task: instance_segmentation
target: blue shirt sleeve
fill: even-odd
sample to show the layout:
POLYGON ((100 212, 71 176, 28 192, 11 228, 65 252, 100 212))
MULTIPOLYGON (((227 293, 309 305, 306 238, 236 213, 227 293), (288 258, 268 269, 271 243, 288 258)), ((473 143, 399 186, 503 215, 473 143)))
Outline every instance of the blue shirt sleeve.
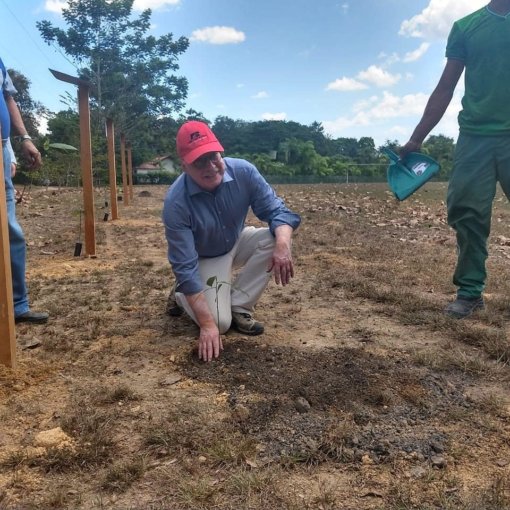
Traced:
POLYGON ((217 257, 229 252, 233 247, 243 229, 246 216, 250 207, 260 220, 267 223, 273 235, 276 228, 281 225, 288 225, 295 229, 299 226, 301 218, 286 207, 282 200, 253 165, 245 160, 225 158, 226 170, 222 183, 214 193, 203 192, 185 175, 180 176, 171 187, 165 198, 162 216, 168 245, 168 258, 178 283, 177 291, 187 295, 203 292, 204 288, 199 271, 199 257, 217 257))
POLYGON ((11 161, 12 164, 13 162, 16 166, 17 165, 17 161, 11 142, 10 138, 8 138, 6 143, 5 144, 6 147, 10 155, 11 161))
POLYGON ((195 247, 193 232, 189 221, 181 208, 176 207, 166 198, 163 210, 163 219, 168 247, 168 258, 175 276, 178 284, 176 290, 186 295, 195 294, 204 290, 200 277, 198 262, 199 257, 195 247))

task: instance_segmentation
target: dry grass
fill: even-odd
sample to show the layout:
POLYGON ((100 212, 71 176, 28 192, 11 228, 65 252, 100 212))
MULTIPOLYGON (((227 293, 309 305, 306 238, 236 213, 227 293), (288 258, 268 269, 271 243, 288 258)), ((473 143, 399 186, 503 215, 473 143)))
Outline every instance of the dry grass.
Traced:
MULTIPOLYGON (((101 255, 93 260, 69 258, 75 241, 77 217, 68 212, 79 208, 78 195, 63 194, 50 206, 41 196, 34 206, 44 217, 21 214, 29 239, 40 239, 55 224, 51 258, 32 245, 30 289, 33 302, 52 313, 52 322, 36 330, 22 325, 18 331, 23 340, 36 334, 44 343, 37 351, 22 351, 18 375, 0 369, 1 420, 0 447, 15 442, 17 450, 0 458, 0 509, 225 510, 320 510, 348 508, 363 510, 510 510, 507 470, 494 462, 510 458, 510 447, 506 438, 510 352, 506 326, 510 317, 510 288, 506 252, 491 249, 488 309, 465 322, 449 319, 441 313, 453 290, 450 281, 455 259, 453 235, 445 224, 441 185, 431 185, 418 196, 398 205, 387 195, 384 185, 366 186, 295 186, 282 189, 291 207, 299 211, 305 219, 295 240, 296 280, 284 290, 270 285, 256 312, 266 323, 265 337, 245 339, 235 334, 227 335, 221 359, 205 366, 192 354, 197 330, 187 318, 169 319, 163 309, 174 278, 166 260, 159 208, 164 189, 151 189, 152 196, 132 208, 122 208, 123 220, 101 224, 97 234, 101 255), (37 458, 26 454, 36 432, 59 426, 72 438, 75 448, 50 448, 37 458), (311 405, 307 413, 296 410, 295 398, 305 397, 311 405), (178 373, 182 380, 173 386, 160 383, 171 373, 178 373), (432 457, 443 456, 445 465, 433 467, 432 457), (243 405, 246 417, 235 413, 243 405)), ((509 206, 496 202, 493 247, 498 235, 508 236, 509 206)))

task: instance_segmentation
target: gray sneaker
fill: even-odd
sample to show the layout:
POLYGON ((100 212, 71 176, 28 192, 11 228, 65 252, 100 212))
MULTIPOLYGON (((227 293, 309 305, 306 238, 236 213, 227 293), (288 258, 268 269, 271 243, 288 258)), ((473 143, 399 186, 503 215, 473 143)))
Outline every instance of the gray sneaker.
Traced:
POLYGON ((238 331, 244 334, 253 336, 262 334, 264 331, 264 327, 262 323, 256 321, 250 313, 244 312, 232 312, 232 326, 238 331))
POLYGON ((449 303, 445 309, 444 313, 450 317, 460 319, 465 318, 469 316, 477 310, 482 310, 486 307, 482 296, 475 298, 457 297, 455 301, 449 303))

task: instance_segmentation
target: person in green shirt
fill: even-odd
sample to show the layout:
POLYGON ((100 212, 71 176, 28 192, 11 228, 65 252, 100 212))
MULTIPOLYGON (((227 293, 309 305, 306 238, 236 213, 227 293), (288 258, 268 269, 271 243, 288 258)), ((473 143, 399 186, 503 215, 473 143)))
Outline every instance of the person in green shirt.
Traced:
POLYGON ((446 51, 447 62, 440 79, 429 99, 422 117, 412 134, 410 139, 400 150, 400 156, 403 160, 410 152, 419 151, 424 140, 445 113, 461 75, 465 71, 465 91, 459 116, 459 136, 456 146, 453 169, 448 188, 447 197, 448 222, 456 231, 458 251, 458 259, 452 282, 457 286, 457 298, 444 309, 447 315, 457 318, 463 318, 484 307, 483 292, 486 280, 487 241, 490 233, 492 205, 498 181, 506 195, 510 199, 510 0, 492 0, 488 5, 455 22, 449 35, 446 51))

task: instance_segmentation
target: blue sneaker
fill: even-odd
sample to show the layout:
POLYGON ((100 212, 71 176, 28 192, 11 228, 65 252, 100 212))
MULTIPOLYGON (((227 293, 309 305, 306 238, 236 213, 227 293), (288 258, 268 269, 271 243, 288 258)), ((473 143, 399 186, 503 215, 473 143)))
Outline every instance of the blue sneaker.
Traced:
POLYGON ((465 318, 469 316, 474 312, 478 310, 482 310, 486 307, 482 296, 474 298, 457 297, 455 301, 449 303, 445 309, 444 313, 450 317, 460 319, 465 318))

